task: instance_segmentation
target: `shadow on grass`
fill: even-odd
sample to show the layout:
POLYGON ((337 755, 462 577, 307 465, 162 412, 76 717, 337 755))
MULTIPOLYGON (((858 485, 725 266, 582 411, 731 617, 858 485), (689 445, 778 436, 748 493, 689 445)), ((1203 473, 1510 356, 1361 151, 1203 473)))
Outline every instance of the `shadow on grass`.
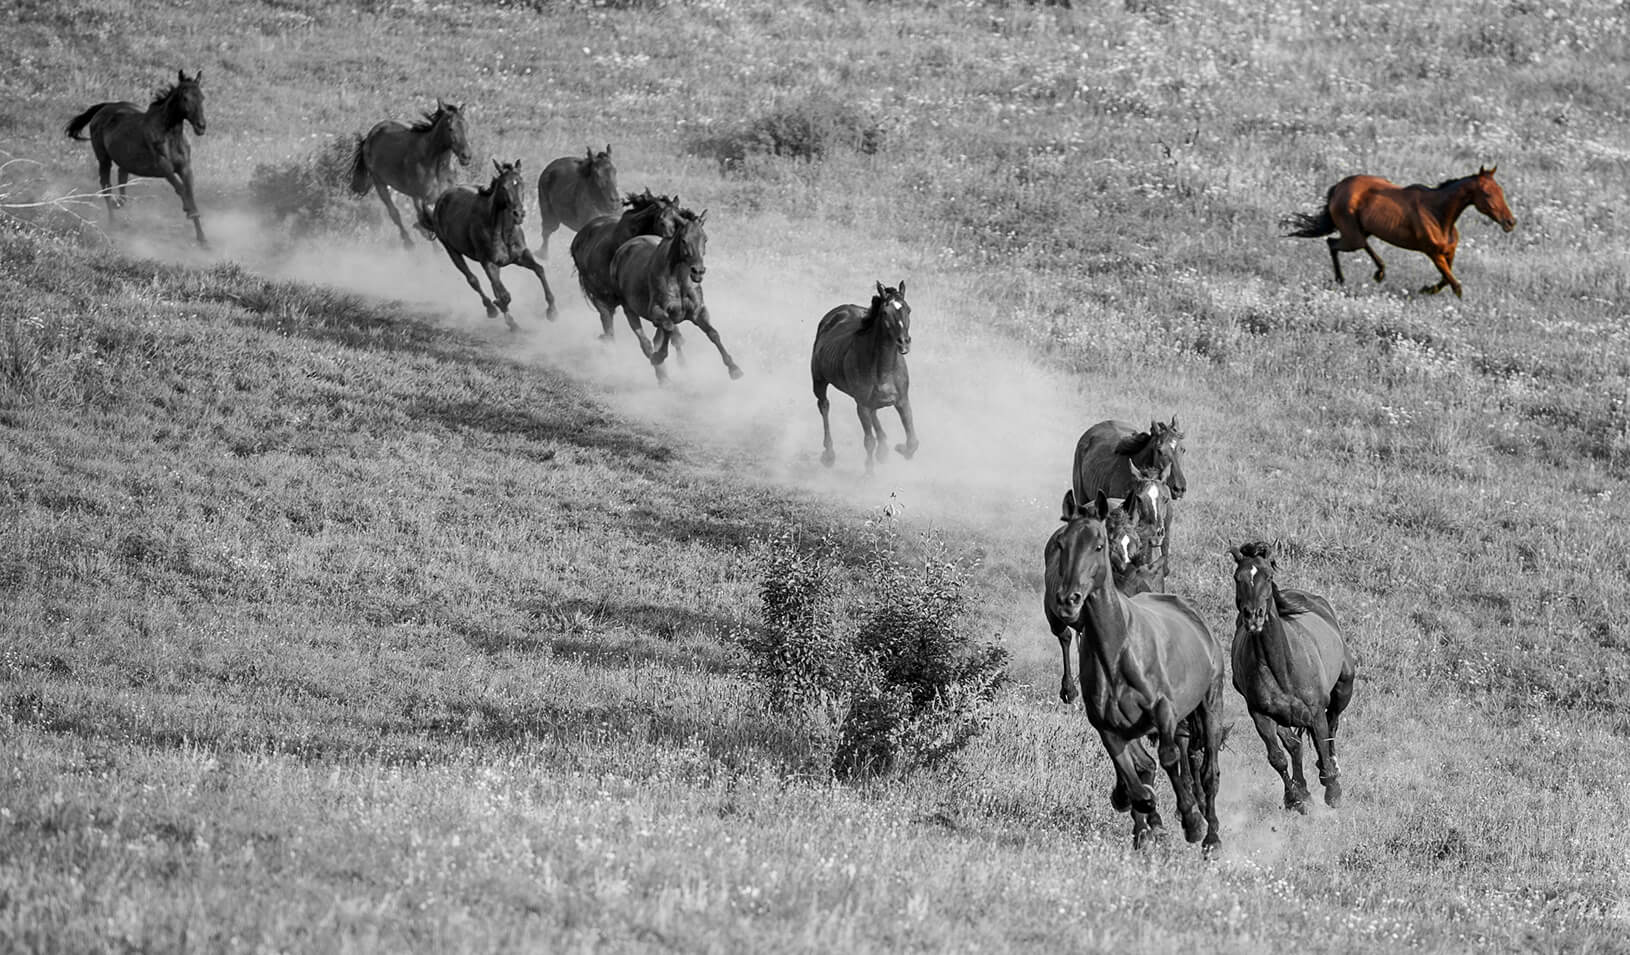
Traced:
POLYGON ((405 412, 416 421, 433 423, 454 431, 479 431, 495 437, 511 437, 532 442, 560 442, 607 451, 623 459, 619 463, 627 464, 637 459, 664 463, 673 457, 672 449, 656 440, 595 411, 574 396, 567 395, 553 404, 556 410, 549 412, 495 406, 481 401, 422 398, 411 401, 405 412), (561 404, 567 405, 563 412, 558 408, 561 404))

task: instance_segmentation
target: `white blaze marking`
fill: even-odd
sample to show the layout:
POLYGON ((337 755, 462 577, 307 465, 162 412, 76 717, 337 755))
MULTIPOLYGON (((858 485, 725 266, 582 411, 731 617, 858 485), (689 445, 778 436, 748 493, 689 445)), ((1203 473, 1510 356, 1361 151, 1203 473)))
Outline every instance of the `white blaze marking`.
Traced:
POLYGON ((1250 579, 1254 581, 1254 579, 1257 573, 1257 568, 1253 566, 1248 568, 1248 575, 1250 579))

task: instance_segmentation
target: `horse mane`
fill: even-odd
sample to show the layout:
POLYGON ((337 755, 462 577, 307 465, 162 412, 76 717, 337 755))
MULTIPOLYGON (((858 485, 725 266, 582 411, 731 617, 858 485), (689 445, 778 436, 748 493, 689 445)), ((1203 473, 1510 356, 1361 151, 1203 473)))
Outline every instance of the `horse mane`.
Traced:
POLYGON ((150 103, 150 107, 160 105, 176 94, 180 87, 180 83, 172 83, 158 92, 150 103))
POLYGON ((639 212, 663 202, 677 202, 677 197, 671 197, 652 194, 648 190, 644 193, 627 193, 622 203, 632 212, 639 212))
POLYGON ((443 108, 439 108, 435 111, 431 112, 425 112, 422 119, 411 123, 410 130, 414 132, 418 132, 422 133, 431 131, 444 113, 443 108))
POLYGON ((1435 190, 1445 189, 1476 178, 1474 174, 1473 176, 1462 176, 1443 181, 1432 187, 1435 190))
POLYGON ((1137 454, 1146 448, 1153 436, 1151 432, 1139 432, 1121 439, 1114 449, 1115 454, 1129 457, 1137 454))

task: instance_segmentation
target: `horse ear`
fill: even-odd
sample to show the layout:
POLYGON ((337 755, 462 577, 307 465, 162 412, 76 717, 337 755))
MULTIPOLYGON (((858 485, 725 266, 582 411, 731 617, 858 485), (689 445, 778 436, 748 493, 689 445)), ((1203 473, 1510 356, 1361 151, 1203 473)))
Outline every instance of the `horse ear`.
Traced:
POLYGON ((902 297, 906 294, 906 280, 902 278, 897 285, 897 290, 902 297))
POLYGON ((1122 499, 1120 507, 1122 511, 1129 516, 1136 516, 1137 499, 1130 495, 1122 499))
POLYGON ((1077 507, 1072 489, 1066 491, 1063 500, 1060 520, 1067 521, 1076 515, 1077 507))
POLYGON ((708 214, 708 210, 705 209, 695 217, 695 221, 699 224, 703 222, 708 214))
POLYGON ((492 163, 497 171, 501 173, 503 170, 502 164, 494 157, 492 159, 492 163))
POLYGON ((879 299, 885 295, 885 288, 880 281, 876 281, 876 294, 879 299))
POLYGON ((1127 461, 1128 471, 1134 480, 1142 479, 1143 475, 1138 465, 1128 456, 1127 461))
POLYGON ((1180 431, 1177 415, 1175 413, 1171 419, 1170 428, 1174 431, 1180 431))
POLYGON ((437 111, 443 111, 447 109, 448 105, 439 95, 436 99, 436 105, 437 111))
POLYGON ((591 162, 594 158, 594 154, 592 146, 586 146, 586 160, 591 162))
POLYGON ((608 159, 611 155, 612 151, 612 146, 608 143, 605 148, 604 153, 608 159))
POLYGON ((1095 505, 1096 515, 1099 520, 1104 520, 1108 515, 1110 510, 1107 497, 1101 488, 1096 492, 1095 505))
POLYGON ((1497 165, 1489 167, 1488 171, 1488 175, 1492 177, 1497 170, 1497 165))
POLYGON ((178 70, 178 82, 183 83, 187 82, 187 77, 184 70, 178 70))

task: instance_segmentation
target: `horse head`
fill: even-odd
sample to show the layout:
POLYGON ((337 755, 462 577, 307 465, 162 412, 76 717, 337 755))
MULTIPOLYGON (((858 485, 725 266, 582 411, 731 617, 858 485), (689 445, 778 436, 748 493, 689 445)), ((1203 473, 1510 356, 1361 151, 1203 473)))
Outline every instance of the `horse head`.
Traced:
POLYGON ((902 278, 897 287, 884 287, 880 281, 876 283, 876 292, 872 301, 867 323, 869 327, 880 327, 885 337, 894 344, 900 355, 907 355, 911 346, 910 327, 911 308, 905 297, 906 282, 902 278))
POLYGON ((1186 492, 1186 481, 1182 468, 1183 449, 1182 440, 1185 435, 1178 427, 1175 414, 1169 424, 1157 421, 1151 423, 1148 444, 1150 463, 1156 468, 1161 480, 1168 486, 1172 500, 1180 499, 1186 492))
POLYGON ((1484 168, 1480 168, 1474 180, 1473 203, 1476 209, 1490 219, 1500 225, 1505 232, 1511 232, 1516 226, 1516 219, 1507 205, 1502 189, 1493 178, 1498 166, 1484 168))
POLYGON ((596 153, 588 146, 586 158, 580 165, 581 172, 592 184, 593 190, 604 206, 614 208, 617 204, 618 188, 615 167, 611 159, 611 147, 608 143, 604 151, 596 153))
POLYGON ((1111 507, 1105 519, 1106 545, 1109 549, 1111 569, 1118 578, 1135 569, 1147 560, 1147 542, 1138 518, 1136 501, 1130 495, 1117 504, 1111 501, 1111 507))
POLYGON ((467 131, 462 104, 449 104, 438 98, 436 111, 430 118, 431 126, 438 136, 436 143, 442 147, 452 151, 460 164, 467 167, 472 161, 472 155, 467 136, 467 131))
POLYGON ((513 217, 512 221, 517 224, 524 221, 525 209, 522 179, 520 174, 521 160, 517 159, 514 163, 501 163, 494 158, 495 175, 486 192, 493 197, 493 208, 496 214, 506 212, 513 217))
POLYGON ((707 211, 697 214, 684 213, 679 216, 671 237, 670 260, 676 268, 685 270, 691 282, 699 284, 703 281, 706 271, 704 259, 707 239, 703 225, 707 211))
POLYGON ((1050 612, 1066 622, 1078 619, 1086 601, 1092 594, 1106 587, 1111 579, 1109 552, 1110 540, 1106 523, 1111 511, 1107 498, 1100 490, 1093 505, 1079 506, 1072 490, 1065 493, 1061 518, 1064 523, 1048 540, 1045 551, 1045 576, 1044 599, 1050 612))
POLYGON ((201 89, 201 70, 190 77, 182 70, 178 70, 178 83, 159 97, 167 101, 168 119, 172 125, 177 125, 183 121, 189 123, 196 135, 203 135, 206 130, 206 121, 203 106, 204 95, 201 89))
POLYGON ((1258 633, 1266 626, 1274 590, 1273 580, 1276 569, 1273 548, 1267 542, 1253 542, 1230 548, 1229 554, 1237 561, 1234 575, 1236 608, 1248 632, 1258 633))
POLYGON ((1132 473, 1131 487, 1125 499, 1125 505, 1147 537, 1149 544, 1156 547, 1165 547, 1166 526, 1169 520, 1173 495, 1169 487, 1161 477, 1162 469, 1155 465, 1141 468, 1129 461, 1128 466, 1132 473))

